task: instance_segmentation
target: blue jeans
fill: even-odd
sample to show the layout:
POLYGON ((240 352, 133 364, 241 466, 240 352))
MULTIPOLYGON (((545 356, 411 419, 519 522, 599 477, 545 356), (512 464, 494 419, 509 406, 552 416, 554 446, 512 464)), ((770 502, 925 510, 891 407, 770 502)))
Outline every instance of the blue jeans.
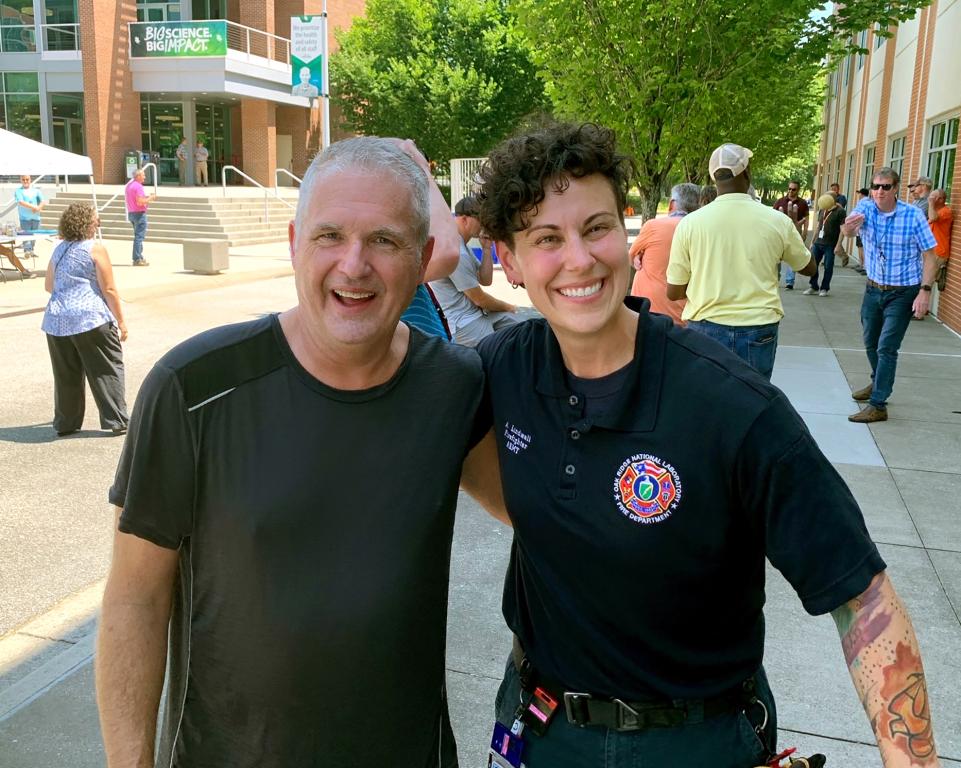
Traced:
MULTIPOLYGON (((812 245, 811 254, 817 267, 819 268, 823 259, 824 265, 824 272, 823 279, 820 284, 820 290, 829 291, 831 280, 833 276, 835 256, 835 246, 816 242, 812 245)), ((817 271, 810 277, 810 287, 814 290, 819 290, 818 275, 817 271)))
POLYGON ((133 226, 134 230, 134 237, 132 251, 132 261, 136 263, 143 260, 143 243, 146 234, 148 221, 146 212, 128 212, 128 219, 133 226))
MULTIPOLYGON (((793 286, 795 284, 795 280, 796 274, 792 267, 785 263, 784 265, 785 269, 784 275, 785 285, 793 286)), ((780 270, 780 262, 779 264, 779 272, 780 270)))
MULTIPOLYGON (((527 768, 673 768, 677 766, 710 766, 714 768, 741 768, 765 764, 776 739, 776 714, 773 700, 763 669, 756 674, 757 697, 768 711, 767 723, 763 731, 767 744, 763 744, 753 728, 764 723, 764 709, 756 703, 739 710, 709 718, 704 717, 703 708, 692 705, 683 724, 673 727, 662 727, 631 731, 615 731, 602 726, 575 726, 568 722, 562 702, 544 735, 539 737, 527 729, 524 736, 523 760, 527 768)), ((499 722, 510 728, 520 697, 521 689, 518 672, 510 659, 495 702, 495 714, 499 722)))
POLYGON ((751 326, 730 326, 707 321, 688 321, 687 327, 713 338, 755 368, 762 375, 769 381, 773 372, 778 338, 779 323, 751 326))
MULTIPOLYGON (((38 219, 32 219, 20 218, 19 223, 20 229, 27 232, 31 232, 40 228, 41 221, 38 219)), ((28 240, 22 242, 23 251, 25 256, 32 256, 34 250, 35 240, 28 240)))
POLYGON ((912 305, 920 289, 918 285, 902 287, 885 291, 869 285, 865 290, 861 308, 861 317, 864 345, 872 371, 873 388, 869 403, 877 408, 884 408, 893 389, 899 349, 913 314, 912 305))

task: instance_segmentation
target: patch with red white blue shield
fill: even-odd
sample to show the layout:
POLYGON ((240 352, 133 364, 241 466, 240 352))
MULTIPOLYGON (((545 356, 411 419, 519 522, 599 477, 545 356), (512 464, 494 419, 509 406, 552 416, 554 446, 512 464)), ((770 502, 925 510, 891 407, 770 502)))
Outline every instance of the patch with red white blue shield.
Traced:
POLYGON ((635 454, 623 462, 617 471, 614 483, 614 499, 621 512, 633 522, 644 524, 654 524, 666 520, 677 508, 682 496, 682 485, 678 473, 672 465, 656 456, 645 454, 635 454))

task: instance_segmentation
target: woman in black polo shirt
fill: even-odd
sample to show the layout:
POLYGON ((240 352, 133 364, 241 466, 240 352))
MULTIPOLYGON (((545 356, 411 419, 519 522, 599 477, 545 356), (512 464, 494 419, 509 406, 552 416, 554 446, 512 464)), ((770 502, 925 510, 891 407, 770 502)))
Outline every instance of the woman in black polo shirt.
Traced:
MULTIPOLYGON (((646 300, 627 298, 629 271, 623 215, 631 161, 616 152, 613 133, 596 125, 561 126, 509 140, 493 151, 484 169, 480 216, 486 230, 507 247, 502 262, 510 281, 523 284, 543 317, 486 338, 478 347, 487 375, 504 501, 516 534, 504 591, 503 613, 517 640, 498 697, 492 764, 550 768, 605 766, 754 766, 775 752, 776 714, 762 666, 765 556, 782 571, 812 615, 834 611, 856 685, 874 718, 891 702, 880 694, 921 671, 916 640, 855 502, 782 393, 720 345, 650 312, 646 300), (885 651, 897 639, 914 662, 897 666, 885 651), (885 629, 864 623, 881 612, 885 629), (868 653, 877 667, 857 664, 868 653)), ((903 752, 904 742, 881 734, 888 755, 903 752)), ((463 485, 485 492, 467 463, 463 485)))

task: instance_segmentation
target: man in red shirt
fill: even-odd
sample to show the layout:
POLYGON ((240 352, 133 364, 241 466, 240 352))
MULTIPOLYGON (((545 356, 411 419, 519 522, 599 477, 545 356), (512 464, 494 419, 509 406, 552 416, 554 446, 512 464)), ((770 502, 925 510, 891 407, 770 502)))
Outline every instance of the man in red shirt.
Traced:
MULTIPOLYGON (((778 200, 773 207, 791 218, 805 243, 808 230, 809 207, 806 201, 799 196, 800 182, 792 179, 788 184, 787 194, 778 200)), ((786 268, 785 279, 785 289, 794 290, 795 272, 788 264, 786 268)))
POLYGON ((934 189, 928 197, 928 222, 936 241, 935 251, 939 269, 936 281, 939 290, 943 290, 946 274, 947 261, 950 256, 950 244, 953 215, 951 208, 946 204, 946 192, 942 189, 934 189))

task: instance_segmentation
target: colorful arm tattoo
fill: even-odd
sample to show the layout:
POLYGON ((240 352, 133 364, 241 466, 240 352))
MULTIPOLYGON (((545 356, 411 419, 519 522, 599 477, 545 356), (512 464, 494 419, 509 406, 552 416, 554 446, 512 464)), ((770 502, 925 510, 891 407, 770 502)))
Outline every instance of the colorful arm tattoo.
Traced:
POLYGON ((873 579, 867 590, 832 613, 838 628, 846 663, 876 736, 885 766, 905 765, 934 766, 938 764, 935 748, 926 686, 918 644, 909 618, 903 605, 883 571, 873 579))

